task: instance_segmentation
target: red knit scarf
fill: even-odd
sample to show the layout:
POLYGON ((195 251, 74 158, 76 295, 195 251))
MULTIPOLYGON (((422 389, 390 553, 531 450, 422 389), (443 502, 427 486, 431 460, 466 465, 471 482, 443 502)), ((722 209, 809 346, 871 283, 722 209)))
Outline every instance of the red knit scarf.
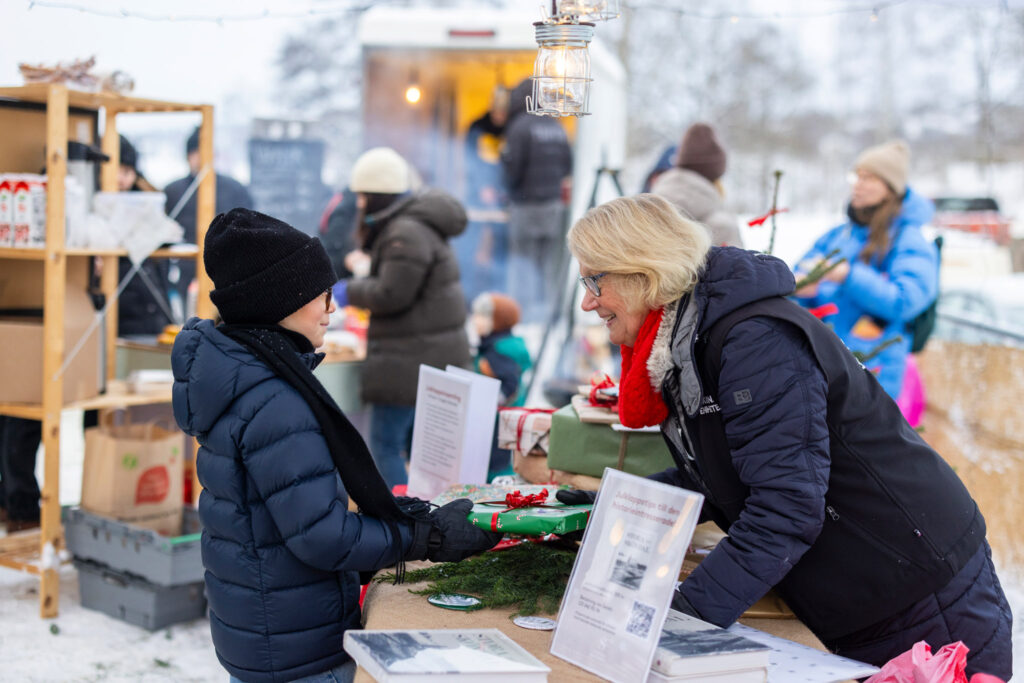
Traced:
POLYGON ((621 345, 621 354, 622 358, 619 405, 619 415, 621 423, 626 427, 635 428, 658 425, 668 417, 668 409, 660 393, 652 383, 648 367, 648 361, 664 315, 664 309, 660 308, 648 313, 638 332, 634 347, 621 345))

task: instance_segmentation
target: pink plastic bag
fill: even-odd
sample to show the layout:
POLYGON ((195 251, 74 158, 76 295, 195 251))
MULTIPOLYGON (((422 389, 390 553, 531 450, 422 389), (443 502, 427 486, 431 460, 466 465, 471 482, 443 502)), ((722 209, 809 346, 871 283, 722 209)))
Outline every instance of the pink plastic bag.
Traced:
POLYGON ((908 354, 902 388, 896 402, 905 418, 912 427, 919 427, 925 406, 925 394, 923 385, 914 356, 908 354))
POLYGON ((968 683, 965 671, 968 648, 960 641, 945 645, 933 656, 930 647, 926 641, 919 641, 908 651, 892 659, 883 666, 880 672, 868 679, 865 683, 968 683))

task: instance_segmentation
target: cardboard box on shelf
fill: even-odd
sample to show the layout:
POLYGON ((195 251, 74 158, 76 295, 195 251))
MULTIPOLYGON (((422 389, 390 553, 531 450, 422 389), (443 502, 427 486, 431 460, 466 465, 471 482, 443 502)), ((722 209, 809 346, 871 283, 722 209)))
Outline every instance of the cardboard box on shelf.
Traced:
MULTIPOLYGON (((42 261, 6 261, 0 269, 0 310, 6 315, 0 315, 0 368, 0 402, 38 404, 42 403, 43 385, 43 355, 45 346, 43 320, 39 312, 43 309, 42 290, 42 261)), ((67 284, 64 302, 64 349, 66 358, 93 321, 94 309, 86 291, 88 261, 83 258, 73 258, 67 262, 67 284)), ((99 393, 100 383, 99 357, 100 351, 100 326, 96 326, 63 373, 63 401, 68 402, 95 397, 99 393)))

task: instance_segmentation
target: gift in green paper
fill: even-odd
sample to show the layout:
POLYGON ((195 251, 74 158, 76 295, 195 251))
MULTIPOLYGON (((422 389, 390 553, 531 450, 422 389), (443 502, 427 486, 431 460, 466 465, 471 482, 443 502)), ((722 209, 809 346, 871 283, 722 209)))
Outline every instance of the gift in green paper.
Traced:
POLYGON ((470 522, 483 529, 511 534, 531 535, 564 534, 584 529, 592 510, 593 505, 564 505, 552 497, 549 502, 546 489, 540 493, 523 495, 518 491, 508 494, 504 500, 481 501, 476 503, 467 518, 470 522))

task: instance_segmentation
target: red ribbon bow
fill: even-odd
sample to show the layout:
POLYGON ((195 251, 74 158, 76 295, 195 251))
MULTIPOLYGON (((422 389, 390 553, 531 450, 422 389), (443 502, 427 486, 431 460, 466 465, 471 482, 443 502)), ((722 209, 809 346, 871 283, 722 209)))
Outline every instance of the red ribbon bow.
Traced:
POLYGON ((505 509, 500 511, 494 512, 491 517, 491 531, 498 531, 497 525, 499 515, 514 509, 529 507, 544 507, 546 508, 557 507, 546 503, 549 493, 545 487, 539 493, 523 495, 520 490, 516 490, 507 494, 504 500, 486 501, 482 501, 478 504, 485 505, 506 505, 505 509))

